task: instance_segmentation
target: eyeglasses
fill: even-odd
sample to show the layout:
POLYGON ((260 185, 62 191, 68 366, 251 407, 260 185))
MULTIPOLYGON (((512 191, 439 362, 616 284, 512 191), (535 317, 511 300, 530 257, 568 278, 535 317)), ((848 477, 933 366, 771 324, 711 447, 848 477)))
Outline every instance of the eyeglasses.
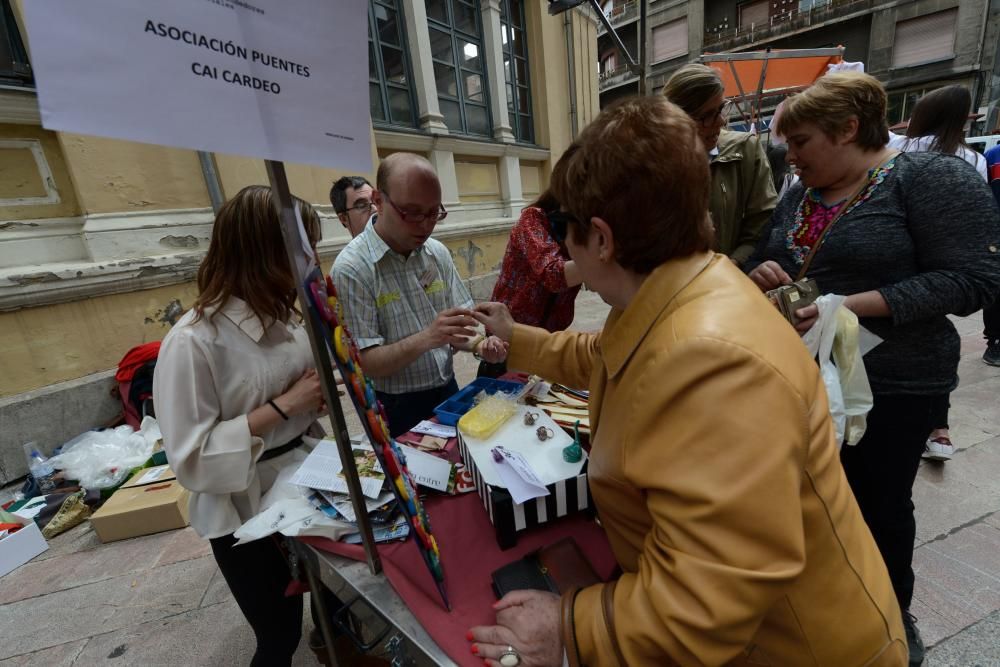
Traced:
POLYGON ((370 213, 373 207, 373 203, 370 201, 363 200, 356 203, 352 206, 344 209, 339 213, 346 214, 353 212, 361 213, 366 215, 370 213))
POLYGON ((436 222, 444 219, 448 213, 444 206, 439 204, 437 212, 426 213, 405 211, 400 209, 396 204, 391 201, 386 193, 382 192, 383 199, 390 204, 390 205, 405 223, 414 224, 420 224, 430 219, 436 222))
POLYGON ((547 217, 550 224, 551 232, 552 236, 557 243, 564 244, 567 236, 569 223, 580 224, 576 217, 565 211, 557 210, 547 212, 547 217))
POLYGON ((717 117, 721 117, 725 121, 727 121, 733 105, 732 101, 727 100, 717 109, 697 116, 691 115, 692 119, 703 127, 710 127, 715 121, 717 117))

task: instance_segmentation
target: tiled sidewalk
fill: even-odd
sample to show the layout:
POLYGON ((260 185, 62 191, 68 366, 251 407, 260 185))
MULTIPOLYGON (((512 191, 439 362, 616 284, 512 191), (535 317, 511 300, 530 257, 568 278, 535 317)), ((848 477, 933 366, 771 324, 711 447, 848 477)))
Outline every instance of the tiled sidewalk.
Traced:
MULTIPOLYGON (((86 523, 51 541, 49 551, 0 581, 0 666, 178 665, 191 666, 247 665, 253 652, 254 640, 211 557, 208 545, 188 529, 102 545, 86 523)), ((952 434, 959 451, 947 465, 922 465, 915 490, 918 519, 916 558, 917 590, 913 611, 930 649, 927 666, 1000 666, 1000 502, 1000 370, 982 364, 981 318, 977 316, 956 321, 963 336, 962 386, 953 396, 952 434)), ((574 328, 592 330, 600 327, 607 309, 593 293, 581 293, 574 328)), ((460 382, 468 382, 475 374, 476 363, 463 354, 456 365, 460 382)), ((295 659, 295 665, 316 665, 303 640, 295 659)), ((312 627, 307 612, 303 627, 312 627)))

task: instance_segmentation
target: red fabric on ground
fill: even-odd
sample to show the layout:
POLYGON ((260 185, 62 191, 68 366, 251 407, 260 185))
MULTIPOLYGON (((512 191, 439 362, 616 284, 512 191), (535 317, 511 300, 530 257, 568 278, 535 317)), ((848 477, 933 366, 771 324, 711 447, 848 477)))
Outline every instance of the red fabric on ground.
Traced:
POLYGON ((129 350, 119 363, 115 378, 119 382, 126 382, 131 380, 136 370, 146 362, 157 358, 161 344, 160 340, 136 346, 129 350))
MULTIPOLYGON (((411 540, 378 545, 385 575, 394 589, 441 649, 460 665, 481 667, 482 659, 472 655, 465 634, 472 626, 494 624, 495 616, 491 606, 495 600, 490 576, 493 571, 541 547, 567 537, 575 539, 600 577, 607 580, 615 569, 616 563, 603 530, 585 515, 578 514, 520 533, 517 546, 502 552, 495 542, 494 531, 477 492, 461 496, 428 498, 425 504, 441 553, 446 589, 452 608, 451 613, 445 610, 433 580, 411 540)), ((336 542, 323 538, 298 538, 319 549, 361 561, 365 560, 363 546, 336 542)))

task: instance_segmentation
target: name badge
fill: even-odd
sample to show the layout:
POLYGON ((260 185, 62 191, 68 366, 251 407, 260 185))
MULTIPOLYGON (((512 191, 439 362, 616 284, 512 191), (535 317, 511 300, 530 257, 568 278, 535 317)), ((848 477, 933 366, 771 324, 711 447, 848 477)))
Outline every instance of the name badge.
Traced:
POLYGON ((426 290, 438 276, 438 272, 436 266, 431 265, 419 278, 419 282, 422 289, 426 290))

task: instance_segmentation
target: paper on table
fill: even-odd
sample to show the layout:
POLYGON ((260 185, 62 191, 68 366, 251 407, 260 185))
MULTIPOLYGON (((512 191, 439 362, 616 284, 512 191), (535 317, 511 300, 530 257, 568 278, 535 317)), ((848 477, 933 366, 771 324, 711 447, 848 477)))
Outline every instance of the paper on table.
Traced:
POLYGON ((494 466, 515 503, 519 504, 531 499, 551 494, 521 454, 509 450, 499 445, 491 451, 501 453, 503 460, 499 462, 493 459, 494 466))
POLYGON ((406 466, 416 483, 443 492, 447 492, 452 470, 452 462, 404 445, 398 445, 406 459, 406 466))
MULTIPOLYGON (((291 478, 293 484, 310 488, 348 494, 347 479, 341 476, 342 465, 336 443, 325 439, 320 441, 291 478)), ((367 465, 359 465, 359 471, 362 493, 369 498, 377 498, 380 494, 383 486, 384 476, 376 460, 367 465), (365 476, 365 472, 377 473, 377 476, 365 476)), ((354 449, 356 461, 360 455, 374 459, 374 452, 358 449, 354 449)))
POLYGON ((424 420, 411 429, 413 432, 437 437, 448 438, 453 438, 457 435, 455 426, 449 426, 432 422, 428 420, 424 420))
MULTIPOLYGON (((353 504, 349 496, 343 495, 335 495, 327 491, 321 490, 317 492, 346 520, 350 522, 356 522, 357 518, 354 509, 353 504)), ((366 499, 365 503, 366 511, 370 512, 388 503, 393 500, 394 495, 390 490, 382 493, 375 499, 366 499)))
POLYGON ((587 459, 586 453, 581 461, 570 463, 563 458, 562 450, 574 440, 548 415, 538 407, 519 406, 518 412, 488 439, 477 439, 465 433, 461 433, 466 448, 486 484, 494 486, 503 486, 503 482, 492 463, 490 451, 493 447, 500 446, 522 455, 544 484, 550 484, 578 476, 587 459), (552 436, 544 441, 539 440, 536 434, 539 426, 552 430, 552 436), (531 427, 524 424, 525 412, 537 413, 536 422, 531 427))

